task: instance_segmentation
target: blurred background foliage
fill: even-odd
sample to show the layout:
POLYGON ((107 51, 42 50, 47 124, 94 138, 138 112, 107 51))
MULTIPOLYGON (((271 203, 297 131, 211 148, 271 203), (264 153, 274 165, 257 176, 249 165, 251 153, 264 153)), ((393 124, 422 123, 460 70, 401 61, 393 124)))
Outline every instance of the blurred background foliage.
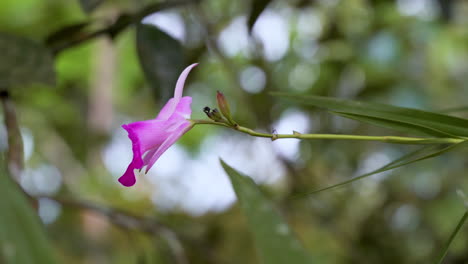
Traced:
MULTIPOLYGON (((294 198, 296 194, 317 189, 375 169, 415 148, 379 143, 256 139, 217 127, 196 127, 189 132, 158 161, 151 173, 131 188, 120 187, 117 180, 131 160, 131 144, 120 124, 153 118, 172 93, 178 74, 192 62, 201 63, 191 73, 184 93, 193 97, 193 119, 205 118, 202 107, 215 107, 216 90, 222 91, 229 100, 236 121, 248 127, 275 133, 305 132, 374 135, 403 135, 398 132, 368 125, 331 115, 325 111, 295 106, 268 94, 272 91, 297 92, 390 104, 436 111, 465 106, 468 98, 468 2, 452 0, 296 0, 284 1, 174 0, 163 2, 152 0, 2 0, 0 4, 0 88, 7 91, 15 106, 24 143, 25 169, 18 180, 27 193, 38 198, 35 206, 60 263, 258 263, 258 255, 227 176, 218 161, 218 156, 238 170, 251 176, 277 205, 316 263, 426 263, 434 261, 465 209, 455 193, 456 189, 468 190, 467 163, 462 150, 368 178, 344 187, 315 195, 294 198)), ((445 263, 468 263, 468 231, 465 227, 454 242, 445 263)), ((12 250, 5 241, 1 241, 0 259, 7 259, 12 250)), ((6 129, 0 129, 0 149, 8 148, 6 129)), ((1 221, 0 229, 8 229, 15 224, 1 221)), ((468 117, 461 107, 454 115, 468 117)), ((17 199, 14 193, 6 199, 17 199)))

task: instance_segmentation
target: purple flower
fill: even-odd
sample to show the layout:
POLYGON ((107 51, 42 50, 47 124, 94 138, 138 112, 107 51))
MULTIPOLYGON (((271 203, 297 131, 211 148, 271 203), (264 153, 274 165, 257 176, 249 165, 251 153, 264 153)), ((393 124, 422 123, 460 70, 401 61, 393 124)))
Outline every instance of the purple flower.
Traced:
POLYGON ((189 66, 182 72, 177 81, 173 98, 170 99, 162 109, 155 119, 135 122, 121 126, 128 132, 128 135, 132 142, 133 158, 124 174, 118 179, 121 184, 128 187, 134 185, 136 181, 135 174, 139 174, 143 169, 146 174, 163 153, 181 137, 185 133, 192 128, 192 123, 188 120, 191 115, 191 107, 192 98, 188 96, 182 97, 185 81, 192 68, 199 64, 196 63, 189 66))

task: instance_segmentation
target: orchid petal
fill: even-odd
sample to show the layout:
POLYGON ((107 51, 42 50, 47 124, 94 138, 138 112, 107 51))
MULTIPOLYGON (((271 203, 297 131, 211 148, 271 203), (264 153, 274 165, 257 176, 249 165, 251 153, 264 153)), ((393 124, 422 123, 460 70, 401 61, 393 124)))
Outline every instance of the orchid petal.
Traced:
POLYGON ((142 155, 147 151, 155 147, 160 145, 168 135, 166 131, 167 123, 161 121, 155 120, 148 120, 144 121, 140 121, 121 126, 128 132, 128 135, 132 142, 132 147, 134 158, 132 162, 135 162, 135 167, 140 169, 143 164, 142 155))
POLYGON ((133 161, 132 161, 125 172, 118 180, 121 184, 127 187, 133 186, 136 182, 136 179, 134 171, 136 166, 134 165, 133 161))
POLYGON ((144 155, 142 159, 143 159, 144 164, 148 164, 151 159, 154 156, 155 152, 159 149, 155 148, 151 150, 146 152, 144 155))
POLYGON ((198 63, 193 63, 195 64, 192 64, 186 68, 184 70, 179 77, 177 81, 174 93, 174 99, 179 100, 182 96, 183 91, 184 87, 185 81, 191 69, 198 65, 198 63))
POLYGON ((164 120, 169 118, 173 113, 178 105, 180 100, 182 99, 182 95, 186 79, 192 68, 193 68, 199 64, 197 63, 193 63, 195 64, 192 64, 186 68, 184 70, 179 77, 176 84, 174 95, 174 97, 170 99, 169 100, 162 109, 158 115, 156 119, 160 120, 164 120))
POLYGON ((163 107, 160 111, 156 118, 156 120, 167 120, 173 113, 178 103, 178 101, 173 98, 172 98, 168 100, 168 101, 163 107))
POLYGON ((192 98, 187 96, 186 97, 182 97, 175 109, 174 114, 184 118, 185 119, 190 119, 191 115, 191 108, 192 98))
POLYGON ((172 98, 171 98, 161 110, 156 118, 156 120, 166 120, 170 117, 176 112, 178 113, 185 118, 190 118, 191 112, 191 108, 190 108, 192 100, 192 98, 187 96, 186 97, 182 97, 176 105, 176 99, 172 98))
POLYGON ((144 165, 147 165, 146 171, 147 173, 155 163, 164 152, 171 146, 184 134, 191 128, 191 124, 190 122, 185 120, 185 121, 180 122, 180 123, 176 128, 174 132, 167 138, 165 140, 154 153, 148 160, 148 162, 144 165))

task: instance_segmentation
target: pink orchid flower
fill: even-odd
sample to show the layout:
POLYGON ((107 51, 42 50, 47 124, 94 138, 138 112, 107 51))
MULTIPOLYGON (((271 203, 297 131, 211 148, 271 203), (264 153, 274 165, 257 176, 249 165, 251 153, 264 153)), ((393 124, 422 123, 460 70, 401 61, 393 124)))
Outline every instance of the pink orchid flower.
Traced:
POLYGON ((192 68, 199 64, 196 63, 189 66, 182 72, 177 81, 173 98, 170 99, 162 109, 155 119, 136 122, 122 125, 132 142, 133 158, 124 174, 118 179, 121 184, 128 187, 134 185, 136 181, 136 175, 142 172, 147 173, 150 169, 163 153, 181 137, 185 133, 192 128, 192 124, 189 120, 191 115, 191 107, 192 98, 188 96, 182 97, 185 81, 192 68))

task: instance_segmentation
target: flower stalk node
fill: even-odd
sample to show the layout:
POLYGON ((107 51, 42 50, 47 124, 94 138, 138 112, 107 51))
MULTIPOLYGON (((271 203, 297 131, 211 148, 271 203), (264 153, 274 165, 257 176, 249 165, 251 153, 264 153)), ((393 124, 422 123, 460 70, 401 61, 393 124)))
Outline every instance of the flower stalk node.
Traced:
POLYGON ((279 138, 278 134, 272 134, 271 137, 271 141, 274 141, 279 138))

